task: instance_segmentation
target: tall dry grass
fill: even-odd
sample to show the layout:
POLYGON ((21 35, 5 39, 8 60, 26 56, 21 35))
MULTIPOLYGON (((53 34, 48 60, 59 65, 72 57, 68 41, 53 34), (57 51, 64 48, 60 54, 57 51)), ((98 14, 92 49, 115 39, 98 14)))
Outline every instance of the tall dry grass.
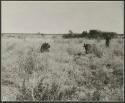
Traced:
POLYGON ((58 101, 56 100, 63 101, 77 101, 81 100, 86 101, 108 101, 123 100, 123 61, 124 53, 123 49, 124 45, 122 40, 115 39, 111 41, 111 44, 109 48, 105 48, 105 42, 102 40, 98 41, 94 40, 80 39, 63 39, 54 37, 50 39, 33 38, 35 39, 27 38, 25 41, 21 39, 14 38, 10 38, 6 39, 2 38, 2 69, 1 67, 2 75, 2 88, 4 88, 2 92, 2 100, 25 101, 58 101), (85 51, 83 47, 84 42, 92 43, 96 43, 96 49, 90 54, 85 54, 85 51), (50 43, 51 47, 49 52, 40 53, 40 45, 46 40, 50 43), (12 98, 10 99, 8 94, 5 93, 5 90, 12 95, 12 98), (11 93, 13 89, 7 89, 10 88, 17 88, 13 93, 11 93))

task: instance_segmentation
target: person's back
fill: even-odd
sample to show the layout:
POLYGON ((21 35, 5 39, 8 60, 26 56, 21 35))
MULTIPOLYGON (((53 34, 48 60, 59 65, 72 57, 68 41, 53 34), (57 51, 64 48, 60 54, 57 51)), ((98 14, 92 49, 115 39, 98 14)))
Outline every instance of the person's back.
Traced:
POLYGON ((105 40, 107 41, 105 43, 106 47, 109 47, 110 43, 111 37, 106 36, 105 40))
POLYGON ((50 45, 47 43, 43 43, 40 50, 41 52, 48 51, 49 51, 50 45))

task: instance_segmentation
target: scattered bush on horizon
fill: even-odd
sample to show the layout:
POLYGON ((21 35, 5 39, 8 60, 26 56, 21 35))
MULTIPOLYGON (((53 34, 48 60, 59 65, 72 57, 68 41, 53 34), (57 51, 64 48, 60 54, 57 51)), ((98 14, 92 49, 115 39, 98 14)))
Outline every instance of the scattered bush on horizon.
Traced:
POLYGON ((97 30, 89 30, 89 32, 85 31, 84 31, 81 33, 72 33, 74 32, 67 34, 63 35, 63 38, 67 38, 65 39, 72 38, 82 38, 95 39, 100 38, 101 39, 105 39, 107 36, 112 38, 116 38, 118 34, 114 32, 108 32, 97 30))

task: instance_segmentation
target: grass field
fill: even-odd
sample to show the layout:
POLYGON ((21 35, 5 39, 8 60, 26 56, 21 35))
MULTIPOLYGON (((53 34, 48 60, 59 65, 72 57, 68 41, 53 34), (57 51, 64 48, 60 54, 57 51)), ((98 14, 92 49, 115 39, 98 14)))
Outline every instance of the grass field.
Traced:
POLYGON ((32 101, 40 101, 47 100, 52 101, 56 100, 65 101, 116 101, 123 100, 123 91, 124 93, 123 84, 123 80, 124 56, 124 39, 112 39, 110 47, 108 48, 105 47, 105 40, 89 40, 84 38, 74 39, 64 39, 55 37, 53 38, 29 38, 23 39, 15 38, 9 37, 11 38, 6 38, 2 37, 1 46, 1 53, 2 51, 1 58, 1 75, 2 79, 1 80, 2 84, 1 89, 1 95, 2 101, 21 101, 25 100, 32 101), (85 51, 83 47, 83 43, 96 43, 97 50, 90 54, 85 54, 85 51), (40 47, 45 41, 49 43, 51 47, 49 52, 40 53, 40 47))

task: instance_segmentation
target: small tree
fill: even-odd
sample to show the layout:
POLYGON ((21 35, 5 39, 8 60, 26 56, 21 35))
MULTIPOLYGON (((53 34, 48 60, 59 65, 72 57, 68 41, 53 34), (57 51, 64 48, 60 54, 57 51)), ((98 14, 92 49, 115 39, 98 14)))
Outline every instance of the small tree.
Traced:
POLYGON ((83 36, 81 37, 87 37, 88 35, 87 31, 83 31, 81 35, 83 36))
POLYGON ((72 38, 73 37, 73 33, 71 29, 70 31, 69 29, 68 34, 62 36, 65 38, 72 38))
POLYGON ((97 30, 90 30, 89 33, 89 38, 96 38, 101 36, 101 31, 97 30))
POLYGON ((69 30, 69 34, 73 35, 73 31, 71 30, 69 30))

